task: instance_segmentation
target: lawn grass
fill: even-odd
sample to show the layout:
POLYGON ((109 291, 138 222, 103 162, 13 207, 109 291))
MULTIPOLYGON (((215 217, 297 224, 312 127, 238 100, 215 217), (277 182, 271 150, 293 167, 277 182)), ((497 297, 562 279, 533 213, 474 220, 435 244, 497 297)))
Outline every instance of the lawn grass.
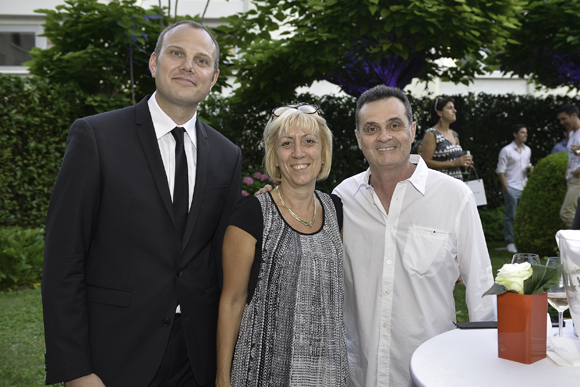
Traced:
MULTIPOLYGON (((0 387, 26 387, 43 386, 45 377, 44 364, 44 342, 42 317, 41 294, 40 289, 29 289, 11 292, 0 292, 0 387)), ((494 276, 503 264, 511 262, 512 254, 506 251, 504 243, 488 243, 494 276)), ((465 302, 465 286, 458 283, 454 292, 458 321, 468 321, 468 314, 465 302)))
POLYGON ((28 289, 10 292, 0 292, 0 386, 13 387, 22 387, 43 386, 45 381, 44 358, 45 347, 42 317, 41 294, 40 289, 28 289))
MULTIPOLYGON (((494 278, 500 268, 506 263, 511 263, 513 253, 507 252, 506 245, 504 242, 491 242, 487 244, 493 270, 494 278)), ((468 312, 465 300, 465 286, 462 284, 457 284, 454 291, 454 295, 456 306, 457 321, 469 321, 468 312)))

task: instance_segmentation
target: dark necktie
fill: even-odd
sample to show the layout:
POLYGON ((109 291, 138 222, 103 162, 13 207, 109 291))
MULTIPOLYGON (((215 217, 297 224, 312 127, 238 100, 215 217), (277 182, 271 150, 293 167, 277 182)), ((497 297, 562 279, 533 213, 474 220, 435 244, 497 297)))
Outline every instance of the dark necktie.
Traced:
POLYGON ((177 226, 181 236, 183 236, 186 221, 188 213, 189 201, 188 176, 187 158, 186 157, 184 145, 184 135, 185 129, 181 127, 176 127, 171 132, 176 141, 175 154, 175 172, 173 198, 173 208, 177 226))

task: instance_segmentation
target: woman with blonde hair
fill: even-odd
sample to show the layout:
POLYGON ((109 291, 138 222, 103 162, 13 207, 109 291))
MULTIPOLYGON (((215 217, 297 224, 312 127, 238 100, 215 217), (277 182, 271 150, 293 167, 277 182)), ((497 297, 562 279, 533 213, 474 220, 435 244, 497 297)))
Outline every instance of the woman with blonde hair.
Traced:
POLYGON ((349 380, 343 312, 343 283, 341 230, 342 224, 342 203, 338 197, 315 190, 316 181, 326 178, 330 171, 332 156, 332 134, 315 105, 299 104, 275 108, 264 132, 265 164, 266 171, 278 184, 274 190, 266 194, 243 197, 236 203, 224 238, 223 253, 224 284, 220 302, 217 339, 218 365, 216 386, 348 386, 349 380))

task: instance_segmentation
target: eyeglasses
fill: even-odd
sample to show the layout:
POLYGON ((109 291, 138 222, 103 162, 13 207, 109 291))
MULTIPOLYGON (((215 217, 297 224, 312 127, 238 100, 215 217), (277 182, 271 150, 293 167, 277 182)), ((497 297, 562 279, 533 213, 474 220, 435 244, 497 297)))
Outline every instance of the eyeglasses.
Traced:
POLYGON ((304 113, 309 114, 315 114, 320 112, 319 106, 305 103, 302 103, 297 105, 285 105, 280 107, 274 108, 271 112, 273 116, 277 118, 287 110, 291 108, 296 109, 304 113))

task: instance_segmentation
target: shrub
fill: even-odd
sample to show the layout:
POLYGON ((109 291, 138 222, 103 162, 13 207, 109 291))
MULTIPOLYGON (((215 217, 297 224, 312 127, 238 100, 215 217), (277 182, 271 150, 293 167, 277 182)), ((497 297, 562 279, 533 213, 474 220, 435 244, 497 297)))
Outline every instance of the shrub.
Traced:
MULTIPOLYGON (((0 75, 0 114, 4 119, 0 129, 0 203, 0 226, 40 227, 44 225, 49 200, 65 148, 68 129, 75 119, 95 112, 95 108, 106 110, 118 104, 120 100, 109 100, 89 95, 75 87, 56 84, 40 78, 24 78, 0 75)), ((532 149, 532 164, 546 155, 561 136, 561 129, 555 118, 555 108, 564 103, 580 104, 580 98, 487 95, 483 94, 456 97, 456 104, 461 113, 455 129, 459 131, 462 146, 473 154, 479 176, 484 180, 489 210, 503 206, 500 185, 495 171, 499 150, 512 139, 510 128, 513 123, 522 122, 529 125, 529 145, 532 149)), ((263 149, 259 143, 271 110, 240 106, 221 96, 212 95, 200 104, 198 115, 242 149, 242 170, 262 170, 263 149)), ((332 169, 328 178, 317 185, 319 189, 329 192, 344 179, 364 171, 368 165, 357 145, 354 133, 356 98, 329 95, 321 97, 303 94, 285 104, 303 101, 319 105, 335 137, 332 169)), ((416 138, 421 139, 425 130, 430 127, 429 116, 430 97, 410 97, 418 127, 416 138)), ((495 235, 491 230, 486 230, 487 235, 495 235)))
POLYGON ((556 231, 565 228, 559 216, 559 211, 567 189, 565 179, 565 173, 567 166, 567 152, 560 152, 546 157, 538 162, 528 180, 518 204, 514 228, 515 243, 519 251, 534 253, 544 256, 554 256, 557 249, 555 238, 556 231))
POLYGON ((6 228, 0 228, 0 290, 16 288, 23 286, 28 287, 38 287, 41 281, 44 246, 44 230, 39 228, 37 229, 24 229, 17 227, 10 227, 6 228))
POLYGON ((0 127, 0 206, 0 226, 40 227, 44 225, 49 200, 64 153, 67 135, 70 126, 75 119, 84 115, 83 93, 72 87, 54 84, 42 79, 0 75, 0 89, 2 93, 0 100, 0 116, 2 120, 0 127))
POLYGON ((247 171, 242 173, 242 196, 252 195, 268 184, 274 186, 275 184, 274 180, 262 171, 254 169, 250 169, 247 171))
POLYGON ((503 226, 505 211, 505 205, 494 209, 487 208, 486 206, 478 207, 479 213, 482 223, 485 236, 487 242, 497 242, 504 241, 504 231, 503 226))

